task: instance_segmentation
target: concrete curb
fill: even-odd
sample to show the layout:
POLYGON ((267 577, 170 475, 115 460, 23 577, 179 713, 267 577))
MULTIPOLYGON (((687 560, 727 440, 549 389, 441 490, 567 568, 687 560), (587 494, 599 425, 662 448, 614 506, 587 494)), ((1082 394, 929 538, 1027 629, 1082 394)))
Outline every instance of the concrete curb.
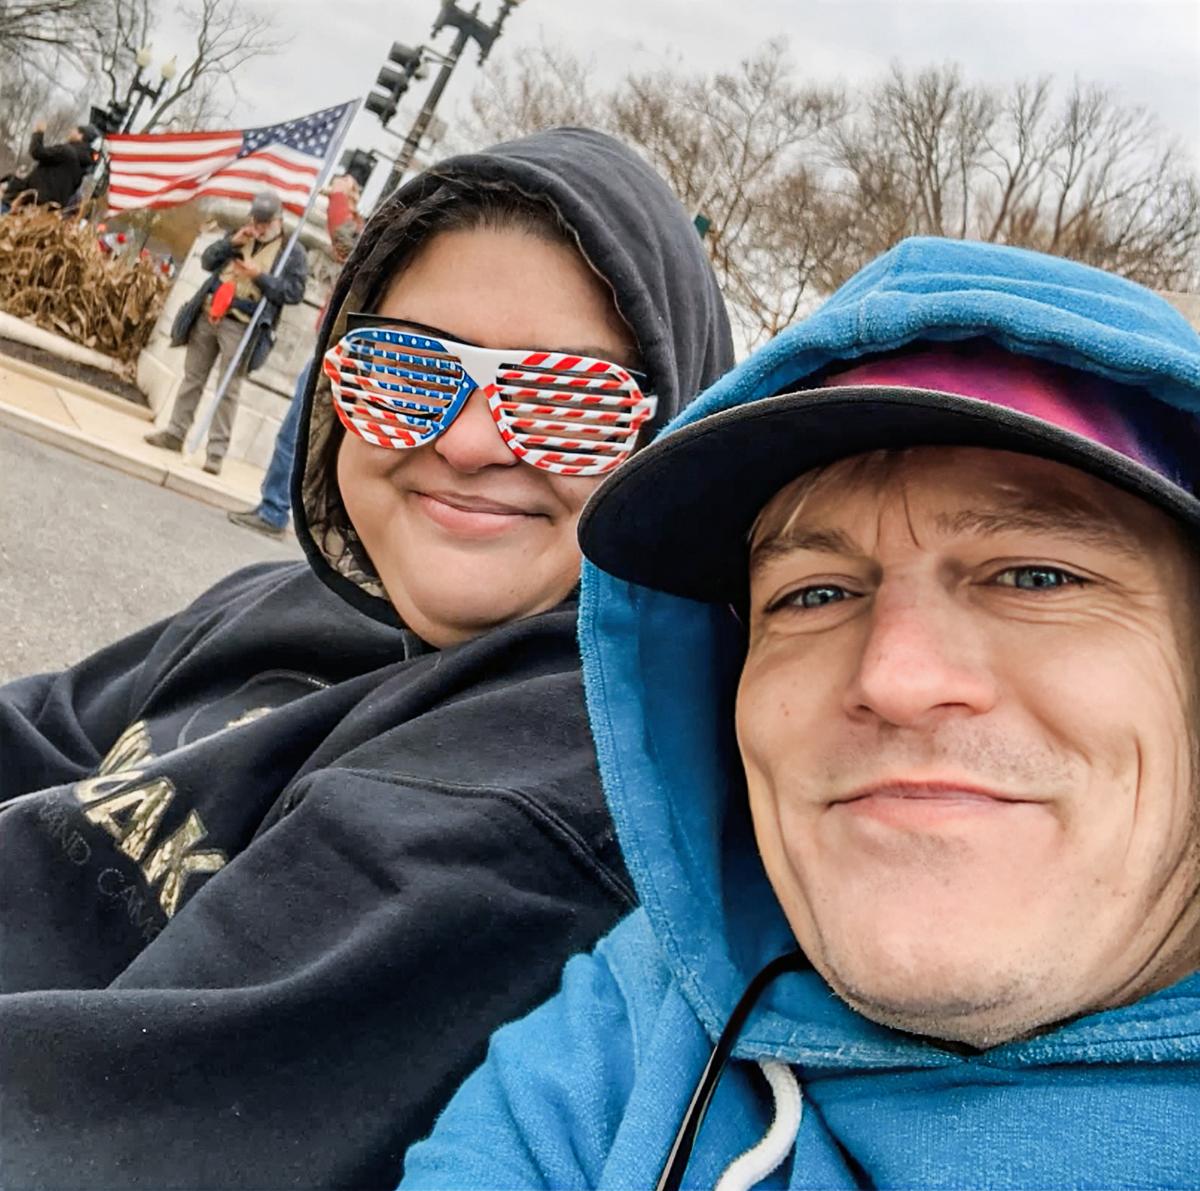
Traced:
POLYGON ((154 422, 154 413, 148 408, 94 386, 43 367, 0 352, 0 366, 5 370, 22 374, 51 386, 89 399, 132 417, 147 422, 154 422))
POLYGON ((59 446, 76 454, 162 486, 166 484, 167 470, 116 451, 71 428, 0 401, 0 425, 49 444, 59 446))
POLYGON ((167 454, 138 444, 141 453, 110 443, 100 442, 82 431, 0 401, 0 425, 130 475, 226 510, 246 509, 257 504, 258 492, 241 487, 237 488, 186 463, 181 457, 162 463, 145 458, 144 453, 167 454))

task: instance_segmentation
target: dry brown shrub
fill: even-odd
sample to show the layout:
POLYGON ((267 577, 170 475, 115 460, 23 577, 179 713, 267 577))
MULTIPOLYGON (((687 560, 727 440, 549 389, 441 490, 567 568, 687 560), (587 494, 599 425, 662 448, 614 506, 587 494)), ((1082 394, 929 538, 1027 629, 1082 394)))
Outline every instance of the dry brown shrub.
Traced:
POLYGON ((0 220, 0 309, 122 362, 131 375, 139 352, 145 347, 170 285, 152 260, 109 256, 100 251, 94 227, 41 208, 16 209, 0 220))

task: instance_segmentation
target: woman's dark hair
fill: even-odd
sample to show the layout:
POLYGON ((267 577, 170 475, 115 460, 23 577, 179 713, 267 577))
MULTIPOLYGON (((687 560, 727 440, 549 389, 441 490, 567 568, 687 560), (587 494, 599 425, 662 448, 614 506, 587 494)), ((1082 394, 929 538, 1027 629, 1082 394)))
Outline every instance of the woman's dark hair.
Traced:
MULTIPOLYGON (((355 275, 339 311, 330 310, 329 344, 342 334, 345 311, 374 311, 397 275, 402 273, 434 236, 448 232, 486 230, 516 230, 546 241, 568 245, 583 253, 576 235, 549 200, 525 193, 509 183, 439 177, 434 173, 424 193, 401 209, 390 203, 379 215, 388 225, 374 237, 370 225, 363 236, 366 260, 351 259, 346 266, 355 275)), ((369 581, 376 573, 348 516, 337 482, 337 459, 345 431, 339 420, 317 406, 329 389, 319 374, 310 423, 310 454, 305 481, 305 506, 311 532, 337 570, 369 581), (314 434, 320 435, 320 442, 311 442, 314 434)))

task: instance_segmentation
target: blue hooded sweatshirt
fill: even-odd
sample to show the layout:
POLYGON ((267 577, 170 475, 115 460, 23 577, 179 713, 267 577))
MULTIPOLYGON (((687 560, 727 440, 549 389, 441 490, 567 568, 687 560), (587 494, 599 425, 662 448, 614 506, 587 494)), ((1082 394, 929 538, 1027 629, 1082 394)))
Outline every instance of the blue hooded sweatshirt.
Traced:
MULTIPOLYGON (((430 1139, 410 1151, 404 1188, 648 1188, 656 1180, 713 1044, 753 974, 796 944, 758 861, 733 732, 732 698, 745 647, 728 609, 651 591, 588 568, 579 621, 589 708, 608 800, 642 905, 588 955, 571 960, 556 998, 494 1036, 486 1062, 459 1091, 430 1139)), ((759 1185, 774 1187, 1045 1188, 1200 1187, 1200 974, 1122 1008, 1078 1019, 1038 1037, 967 1055, 873 1024, 841 1002, 811 968, 774 981, 743 1028, 696 1144, 684 1186, 712 1188, 732 1161, 763 1138, 777 1113, 786 1126, 780 1166, 759 1185), (786 1087, 771 1064, 786 1064, 801 1095, 799 1126, 786 1087)), ((1141 386, 1149 401, 1200 412, 1200 338, 1171 306, 1135 284, 1081 265, 1016 249, 931 239, 906 241, 855 276, 812 317, 783 334, 700 397, 666 432, 729 407, 804 385, 805 378, 831 362, 894 349, 914 340, 986 337, 1006 348, 1141 386)))

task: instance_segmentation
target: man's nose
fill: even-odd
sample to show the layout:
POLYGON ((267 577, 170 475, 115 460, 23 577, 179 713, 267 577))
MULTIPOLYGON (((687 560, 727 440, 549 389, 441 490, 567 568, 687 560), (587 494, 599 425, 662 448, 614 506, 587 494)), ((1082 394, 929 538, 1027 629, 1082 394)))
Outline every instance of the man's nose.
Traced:
POLYGON ((954 594, 933 581, 891 590, 885 582, 876 593, 856 673, 847 691, 847 710, 854 716, 874 716, 890 724, 905 727, 932 726, 944 718, 985 713, 996 704, 997 686, 978 613, 963 604, 954 594))
POLYGON ((475 389, 450 425, 433 442, 434 449, 455 469, 466 474, 475 473, 489 466, 508 466, 517 464, 519 460, 505 444, 493 419, 482 390, 475 389))

